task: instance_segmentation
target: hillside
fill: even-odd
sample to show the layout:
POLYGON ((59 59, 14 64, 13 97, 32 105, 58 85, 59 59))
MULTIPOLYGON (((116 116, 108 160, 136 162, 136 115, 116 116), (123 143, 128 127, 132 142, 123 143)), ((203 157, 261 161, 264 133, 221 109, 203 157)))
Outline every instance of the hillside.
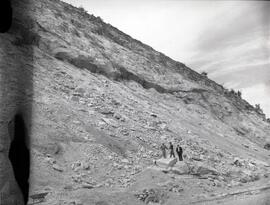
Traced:
MULTIPOLYGON (((225 198, 227 204, 232 193, 250 193, 252 199, 252 188, 258 192, 269 189, 270 151, 264 148, 265 144, 270 141, 270 125, 260 111, 252 106, 238 95, 230 92, 215 82, 189 68, 184 64, 176 61, 125 34, 112 26, 103 22, 100 18, 88 14, 82 10, 57 0, 22 1, 14 2, 14 15, 13 26, 9 33, 1 35, 1 85, 5 85, 1 97, 6 99, 2 105, 2 122, 12 117, 15 112, 14 104, 24 107, 33 115, 27 123, 30 136, 31 158, 31 186, 30 195, 45 192, 49 192, 42 204, 92 204, 96 205, 145 204, 141 197, 145 193, 144 189, 152 190, 154 199, 148 204, 202 204, 206 200, 211 201, 225 198), (179 143, 183 147, 185 161, 188 169, 183 175, 176 171, 163 170, 152 163, 160 158, 160 144, 171 142, 179 143), (201 166, 207 171, 206 175, 196 168, 201 166), (8 91, 16 89, 20 91, 14 94, 8 91)), ((0 126, 6 136, 5 126, 0 126)), ((10 177, 9 172, 1 178, 10 177)), ((268 200, 267 195, 262 198, 268 200)))

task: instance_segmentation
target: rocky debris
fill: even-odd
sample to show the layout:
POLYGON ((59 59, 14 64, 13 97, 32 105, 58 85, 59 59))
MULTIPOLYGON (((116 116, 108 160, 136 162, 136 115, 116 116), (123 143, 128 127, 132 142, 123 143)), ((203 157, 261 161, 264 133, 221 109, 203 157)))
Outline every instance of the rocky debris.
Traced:
POLYGON ((72 187, 66 187, 66 189, 70 189, 72 190, 76 188, 78 188, 91 189, 100 187, 104 186, 105 182, 103 183, 97 183, 93 178, 89 176, 89 174, 77 173, 75 176, 74 174, 71 178, 73 183, 74 181, 76 186, 70 185, 72 187))
POLYGON ((201 176, 204 175, 219 175, 218 171, 215 169, 209 166, 204 163, 200 162, 195 162, 197 163, 188 163, 189 169, 190 174, 195 175, 201 176))
POLYGON ((60 172, 63 172, 64 170, 61 166, 57 164, 53 164, 53 166, 52 166, 54 170, 56 170, 60 172))
POLYGON ((178 184, 177 184, 173 182, 169 181, 161 184, 157 184, 160 186, 165 190, 170 192, 179 193, 184 191, 184 188, 178 184))
POLYGON ((112 109, 106 108, 101 108, 103 109, 99 109, 99 112, 104 115, 108 115, 113 116, 114 115, 114 111, 112 109))
POLYGON ((154 188, 150 188, 152 189, 145 189, 140 193, 134 195, 140 200, 147 204, 154 203, 162 204, 165 203, 168 197, 167 192, 162 189, 154 188))
POLYGON ((68 204, 66 205, 82 205, 84 204, 78 201, 70 201, 66 203, 68 204))
POLYGON ((122 159, 121 162, 124 163, 129 163, 129 160, 127 159, 122 159))
POLYGON ((86 92, 84 88, 78 88, 74 91, 73 96, 84 97, 84 96, 86 92))
POLYGON ((242 159, 238 157, 237 157, 233 159, 232 165, 233 165, 237 167, 246 168, 244 169, 252 170, 254 171, 258 169, 258 167, 256 167, 260 164, 258 163, 257 163, 251 160, 243 159, 242 159))
POLYGON ((82 188, 91 189, 95 188, 95 186, 91 184, 85 183, 84 182, 81 186, 82 188))
POLYGON ((233 169, 229 170, 226 176, 228 176, 228 180, 232 181, 227 185, 230 186, 239 185, 239 183, 244 183, 253 182, 259 180, 260 180, 260 178, 264 176, 259 173, 251 170, 250 170, 243 168, 239 168, 237 169, 233 169))
POLYGON ((239 182, 244 183, 253 182, 259 180, 260 178, 259 174, 251 172, 246 172, 244 170, 239 178, 239 182))
POLYGON ((48 192, 43 192, 41 193, 36 193, 29 196, 30 199, 32 199, 33 203, 38 203, 45 202, 46 197, 48 194, 48 192))
POLYGON ((265 149, 270 151, 270 143, 266 143, 264 146, 264 150, 265 149))
POLYGON ((239 158, 234 158, 233 165, 238 166, 240 167, 244 165, 244 160, 242 160, 239 158))
POLYGON ((79 170, 89 170, 90 166, 88 162, 84 162, 78 161, 73 163, 72 163, 71 167, 73 171, 74 170, 76 172, 79 170))

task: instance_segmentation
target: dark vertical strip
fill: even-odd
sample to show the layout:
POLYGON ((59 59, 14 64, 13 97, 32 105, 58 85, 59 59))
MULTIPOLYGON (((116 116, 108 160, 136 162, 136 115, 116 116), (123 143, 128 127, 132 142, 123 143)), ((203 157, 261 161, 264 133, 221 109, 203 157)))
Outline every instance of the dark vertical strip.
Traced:
MULTIPOLYGON (((0 104, 1 108, 0 115, 0 143, 5 149, 3 153, 0 153, 0 164, 6 167, 0 170, 0 191, 3 197, 0 205, 12 205, 27 204, 29 191, 30 147, 32 116, 33 76, 33 67, 34 57, 33 46, 29 40, 29 34, 34 28, 33 20, 31 12, 33 8, 32 5, 33 0, 11 0, 13 14, 11 27, 9 28, 8 24, 1 24, 1 31, 6 33, 0 34, 0 104), (8 121, 13 120, 13 129, 8 136, 8 121), (4 187, 10 187, 7 189, 4 187)), ((5 0, 1 0, 1 3, 9 2, 5 0)), ((5 10, 2 6, 0 10, 5 10)), ((4 15, 3 12, 0 16, 4 15)))
POLYGON ((10 28, 12 23, 12 9, 10 0, 1 0, 0 3, 0 33, 3 33, 7 32, 10 28))
POLYGON ((14 127, 14 133, 12 141, 10 145, 9 154, 9 158, 11 162, 13 168, 14 176, 21 191, 23 195, 25 205, 26 203, 27 205, 29 190, 29 185, 30 163, 30 155, 29 150, 27 144, 28 139, 28 134, 23 117, 21 114, 16 114, 14 120, 13 119, 14 127))

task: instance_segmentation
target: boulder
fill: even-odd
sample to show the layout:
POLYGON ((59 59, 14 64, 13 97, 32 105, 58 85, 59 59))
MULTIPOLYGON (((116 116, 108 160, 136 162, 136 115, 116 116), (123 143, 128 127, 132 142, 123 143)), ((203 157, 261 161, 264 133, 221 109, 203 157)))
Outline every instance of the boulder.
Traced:
POLYGON ((237 157, 235 157, 233 163, 233 165, 240 167, 244 165, 244 160, 241 159, 237 157))
POLYGON ((177 163, 177 159, 175 158, 162 158, 158 160, 157 159, 156 164, 159 166, 165 168, 172 167, 177 163))
POLYGON ((192 164, 190 167, 190 174, 199 175, 197 176, 208 175, 218 175, 218 171, 211 167, 210 167, 207 165, 201 162, 199 162, 192 164))
POLYGON ((189 168, 187 164, 183 161, 179 161, 181 162, 177 162, 174 166, 171 171, 175 174, 181 175, 182 174, 188 174, 189 172, 189 168))

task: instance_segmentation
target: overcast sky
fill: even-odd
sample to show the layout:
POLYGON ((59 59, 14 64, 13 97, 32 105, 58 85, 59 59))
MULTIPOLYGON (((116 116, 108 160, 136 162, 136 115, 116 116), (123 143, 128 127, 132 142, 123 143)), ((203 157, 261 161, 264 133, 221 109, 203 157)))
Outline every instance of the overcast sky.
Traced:
POLYGON ((114 26, 135 38, 176 60, 184 63, 193 69, 199 72, 205 71, 209 73, 209 77, 228 88, 232 88, 237 90, 241 90, 244 98, 252 104, 259 103, 269 118, 270 116, 270 6, 270 2, 264 1, 191 1, 169 0, 64 0, 76 6, 83 6, 89 13, 100 17, 106 22, 114 26))

